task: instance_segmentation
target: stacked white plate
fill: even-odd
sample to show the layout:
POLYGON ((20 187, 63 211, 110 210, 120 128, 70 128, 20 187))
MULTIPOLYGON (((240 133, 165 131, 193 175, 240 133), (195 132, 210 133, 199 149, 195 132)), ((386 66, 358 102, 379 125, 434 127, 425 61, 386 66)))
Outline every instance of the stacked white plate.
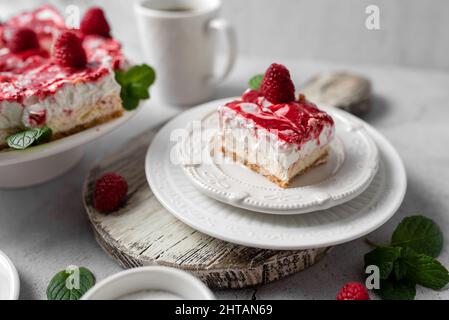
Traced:
POLYGON ((20 284, 18 273, 13 263, 5 253, 0 250, 0 300, 16 300, 19 298, 20 284))
POLYGON ((330 156, 326 164, 322 165, 295 179, 291 187, 283 190, 262 176, 240 165, 223 158, 221 152, 214 152, 216 146, 215 135, 218 129, 218 118, 216 111, 218 106, 235 98, 229 98, 207 103, 186 111, 165 125, 154 138, 146 157, 146 175, 152 191, 162 204, 175 216, 193 228, 219 239, 247 246, 269 249, 288 250, 324 247, 349 241, 360 237, 378 228, 394 214, 403 200, 406 188, 406 176, 404 167, 398 154, 387 140, 367 123, 341 110, 323 107, 334 119, 336 128, 336 138, 332 141, 330 156))

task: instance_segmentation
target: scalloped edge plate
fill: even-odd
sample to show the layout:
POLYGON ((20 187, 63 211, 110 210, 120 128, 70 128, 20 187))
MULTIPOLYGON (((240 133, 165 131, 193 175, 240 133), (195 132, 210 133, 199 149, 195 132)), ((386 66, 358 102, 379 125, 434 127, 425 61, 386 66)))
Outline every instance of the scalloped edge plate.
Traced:
MULTIPOLYGON (((187 118, 196 119, 210 106, 204 105, 185 112, 168 123, 158 132, 148 150, 145 161, 146 176, 150 187, 161 204, 176 217, 194 229, 219 239, 241 245, 258 248, 281 250, 298 250, 331 246, 357 239, 379 228, 393 216, 402 202, 405 195, 407 183, 405 168, 395 149, 381 134, 368 124, 364 123, 366 129, 377 145, 379 152, 379 169, 370 186, 359 196, 343 204, 325 210, 298 215, 281 215, 261 214, 228 205, 206 196, 193 185, 184 173, 181 167, 170 162, 170 153, 174 144, 170 142, 170 134, 175 130, 185 126, 187 118)), ((348 117, 356 119, 354 116, 347 114, 348 117)))
MULTIPOLYGON (((336 138, 331 142, 330 154, 326 163, 310 170, 305 174, 294 179, 293 186, 286 189, 279 187, 267 179, 243 166, 223 158, 222 153, 211 155, 214 144, 208 141, 213 140, 218 127, 218 117, 214 109, 221 104, 234 98, 215 101, 202 105, 206 113, 199 117, 201 124, 189 124, 186 129, 189 133, 177 146, 178 162, 182 164, 183 170, 192 183, 208 196, 233 206, 253 211, 274 214, 301 214, 330 208, 348 201, 360 195, 370 184, 377 172, 379 160, 377 147, 367 132, 363 123, 357 119, 353 119, 333 108, 325 107, 321 108, 332 116, 336 124, 336 138)), ((184 120, 189 120, 187 115, 184 120)))

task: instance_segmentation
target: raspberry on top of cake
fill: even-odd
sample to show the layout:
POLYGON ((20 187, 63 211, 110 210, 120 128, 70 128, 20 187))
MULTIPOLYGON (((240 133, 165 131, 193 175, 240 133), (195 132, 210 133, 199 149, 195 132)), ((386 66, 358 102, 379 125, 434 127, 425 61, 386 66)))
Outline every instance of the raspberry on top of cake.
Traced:
POLYGON ((222 140, 222 149, 226 155, 244 164, 253 170, 262 174, 281 187, 287 187, 295 176, 303 173, 310 168, 325 162, 329 150, 328 146, 334 135, 334 123, 332 118, 301 94, 296 99, 294 86, 289 72, 285 66, 274 63, 268 68, 258 89, 248 89, 241 98, 219 107, 218 111, 220 119, 220 133, 222 140))
POLYGON ((46 125, 52 129, 55 138, 71 134, 119 116, 123 113, 120 97, 120 86, 115 79, 114 71, 123 68, 126 63, 120 43, 110 36, 108 23, 101 8, 92 8, 85 13, 79 29, 69 29, 65 26, 63 16, 50 6, 46 5, 33 11, 20 14, 0 25, 0 148, 6 146, 6 137, 25 128, 40 127, 46 125))

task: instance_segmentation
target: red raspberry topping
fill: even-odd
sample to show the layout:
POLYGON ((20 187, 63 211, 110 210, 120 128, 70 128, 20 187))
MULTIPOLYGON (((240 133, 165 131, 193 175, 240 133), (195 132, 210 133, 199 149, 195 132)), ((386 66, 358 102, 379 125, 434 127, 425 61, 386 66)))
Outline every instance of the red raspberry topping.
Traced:
POLYGON ((86 53, 82 45, 82 41, 74 32, 66 31, 59 35, 55 42, 53 54, 56 61, 60 66, 74 68, 82 68, 86 66, 87 60, 86 53))
POLYGON ((17 53, 32 49, 37 49, 40 47, 37 35, 32 29, 24 27, 18 28, 12 30, 10 37, 7 42, 7 46, 12 53, 17 53))
POLYGON ((366 287, 362 284, 358 282, 350 282, 341 288, 336 298, 338 300, 370 300, 366 287))
POLYGON ((110 36, 110 28, 102 9, 98 7, 91 7, 85 14, 81 22, 80 27, 81 31, 85 34, 94 34, 109 38, 110 36))
POLYGON ((128 191, 128 185, 126 180, 121 176, 115 173, 106 173, 96 180, 94 188, 94 206, 99 212, 108 213, 117 210, 124 201, 128 191))
POLYGON ((271 102, 275 104, 280 103, 287 103, 295 100, 295 89, 288 70, 286 67, 280 64, 273 63, 267 70, 262 81, 260 89, 261 93, 271 102))
POLYGON ((254 90, 249 90, 243 94, 242 97, 242 101, 246 102, 255 103, 257 102, 257 100, 261 95, 258 91, 254 90))
POLYGON ((29 115, 29 121, 31 125, 31 126, 36 127, 42 126, 46 121, 46 111, 45 109, 43 110, 35 111, 31 111, 29 115))

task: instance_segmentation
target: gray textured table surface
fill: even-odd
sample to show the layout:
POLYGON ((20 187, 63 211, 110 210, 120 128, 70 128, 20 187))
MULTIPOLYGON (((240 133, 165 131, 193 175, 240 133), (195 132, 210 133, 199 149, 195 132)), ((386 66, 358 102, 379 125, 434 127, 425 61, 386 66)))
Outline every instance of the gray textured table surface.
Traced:
MULTIPOLYGON (((71 264, 88 266, 100 280, 122 269, 104 253, 94 240, 81 201, 81 189, 84 175, 93 163, 134 135, 179 113, 181 109, 158 105, 154 102, 149 104, 141 114, 124 127, 88 145, 85 157, 74 169, 57 179, 44 185, 27 189, 0 191, 0 249, 5 251, 15 263, 21 276, 21 299, 45 299, 45 289, 50 278, 58 271, 71 264)), ((349 70, 368 76, 374 83, 374 110, 364 118, 386 136, 398 150, 406 166, 408 177, 408 188, 405 200, 396 215, 382 227, 371 234, 370 238, 379 241, 387 240, 397 223, 405 216, 420 213, 433 218, 441 227, 449 240, 449 149, 447 145, 449 138, 449 74, 440 72, 384 66, 366 65, 347 65, 331 63, 279 60, 289 66, 297 83, 304 83, 307 78, 318 72, 330 70, 349 70)), ((217 298, 250 299, 254 294, 257 299, 333 299, 340 286, 348 281, 361 279, 363 254, 370 250, 364 242, 360 239, 336 247, 317 265, 296 275, 256 289, 217 291, 217 298)), ((214 98, 240 95, 249 76, 264 70, 271 61, 241 58, 229 80, 218 89, 214 98)), ((449 299, 449 291, 434 292, 423 288, 418 288, 417 299, 449 299)), ((449 247, 446 239, 446 245, 440 259, 444 265, 449 266, 449 247)))

